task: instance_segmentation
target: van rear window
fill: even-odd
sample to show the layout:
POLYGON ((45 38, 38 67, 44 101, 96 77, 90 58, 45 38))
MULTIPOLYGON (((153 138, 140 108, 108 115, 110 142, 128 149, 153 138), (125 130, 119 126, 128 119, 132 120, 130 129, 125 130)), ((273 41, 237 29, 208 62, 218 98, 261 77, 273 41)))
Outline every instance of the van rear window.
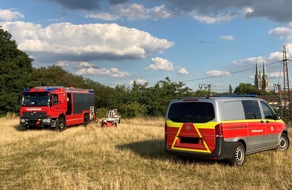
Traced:
POLYGON ((204 123, 212 120, 216 117, 215 116, 214 108, 212 103, 204 102, 181 102, 177 103, 173 103, 170 107, 168 113, 168 117, 171 121, 178 122, 185 122, 200 123, 204 123))

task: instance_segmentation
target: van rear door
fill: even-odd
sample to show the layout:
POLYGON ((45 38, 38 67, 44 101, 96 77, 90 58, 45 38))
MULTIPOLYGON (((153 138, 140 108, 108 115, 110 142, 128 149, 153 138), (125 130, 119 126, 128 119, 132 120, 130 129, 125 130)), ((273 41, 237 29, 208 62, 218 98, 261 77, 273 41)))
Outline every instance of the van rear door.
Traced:
POLYGON ((179 101, 171 104, 168 110, 167 116, 166 127, 166 140, 168 149, 177 150, 187 151, 192 152, 211 153, 215 148, 215 126, 217 123, 212 121, 215 117, 215 113, 214 106, 211 102, 191 101, 179 101))

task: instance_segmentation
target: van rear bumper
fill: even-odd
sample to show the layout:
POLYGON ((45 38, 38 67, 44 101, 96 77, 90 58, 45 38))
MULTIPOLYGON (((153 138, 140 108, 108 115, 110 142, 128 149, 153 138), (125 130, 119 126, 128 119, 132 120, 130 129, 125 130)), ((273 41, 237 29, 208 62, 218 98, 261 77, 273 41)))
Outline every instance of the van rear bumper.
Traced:
POLYGON ((238 142, 227 142, 222 138, 216 138, 216 145, 215 150, 211 153, 195 152, 195 150, 193 151, 183 150, 176 150, 167 148, 166 140, 165 143, 165 152, 169 154, 177 156, 182 157, 194 158, 203 159, 220 160, 231 159, 234 153, 237 143, 238 142))

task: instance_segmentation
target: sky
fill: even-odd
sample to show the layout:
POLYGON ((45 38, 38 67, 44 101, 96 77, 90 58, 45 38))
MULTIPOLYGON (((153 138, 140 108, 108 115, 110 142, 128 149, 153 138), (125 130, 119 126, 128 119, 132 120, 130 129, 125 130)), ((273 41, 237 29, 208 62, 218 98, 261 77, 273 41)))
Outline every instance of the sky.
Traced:
MULTIPOLYGON (((275 84, 283 85, 283 46, 286 46, 287 58, 292 54, 292 0, 271 0, 267 1, 259 0, 240 0, 236 1, 222 0, 81 0, 0 0, 0 27, 12 34, 12 38, 16 41, 18 48, 28 54, 34 60, 32 64, 35 68, 56 65, 73 74, 81 76, 111 87, 118 85, 131 86, 134 81, 139 84, 155 85, 158 81, 165 80, 167 76, 172 82, 181 82, 193 90, 205 89, 209 84, 214 92, 228 92, 230 84, 233 89, 241 83, 249 83, 254 84, 254 79, 256 64, 261 72, 265 63, 271 90, 275 84)), ((289 75, 291 65, 288 60, 289 75)))

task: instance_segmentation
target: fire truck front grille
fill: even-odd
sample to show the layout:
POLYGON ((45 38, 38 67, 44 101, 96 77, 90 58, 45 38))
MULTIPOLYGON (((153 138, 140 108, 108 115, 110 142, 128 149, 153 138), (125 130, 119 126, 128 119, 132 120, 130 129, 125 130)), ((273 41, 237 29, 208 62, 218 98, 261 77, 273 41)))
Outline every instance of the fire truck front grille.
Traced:
POLYGON ((46 112, 23 112, 23 117, 29 119, 37 119, 46 117, 46 112))

